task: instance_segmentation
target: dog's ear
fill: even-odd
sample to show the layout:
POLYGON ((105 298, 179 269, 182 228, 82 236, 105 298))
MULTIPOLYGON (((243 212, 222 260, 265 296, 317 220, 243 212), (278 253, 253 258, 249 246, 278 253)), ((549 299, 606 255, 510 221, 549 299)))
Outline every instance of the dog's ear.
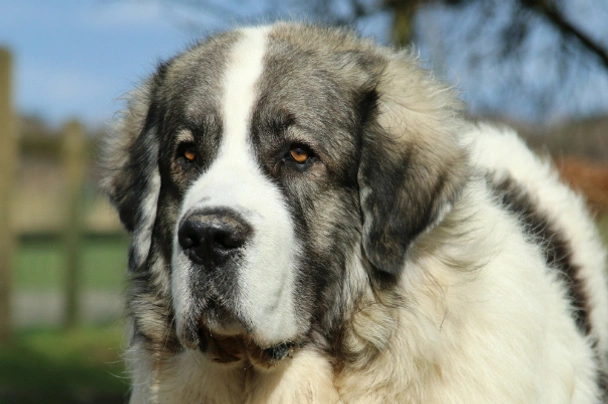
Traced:
POLYGON ((149 80, 136 90, 126 96, 127 106, 107 137, 101 151, 101 166, 103 175, 101 186, 118 212, 121 222, 132 235, 131 247, 129 257, 129 269, 134 271, 144 264, 149 253, 153 228, 155 221, 160 185, 160 177, 158 167, 158 154, 156 118, 156 111, 153 94, 155 85, 155 78, 149 80))
POLYGON ((363 110, 364 123, 361 160, 358 176, 363 223, 363 248, 368 260, 378 269, 396 276, 403 268, 407 251, 413 241, 440 221, 450 209, 466 178, 466 157, 463 147, 459 144, 458 133, 462 125, 461 120, 460 103, 451 91, 437 82, 426 72, 419 68, 415 59, 408 54, 397 54, 389 58, 373 89, 368 92, 363 110))

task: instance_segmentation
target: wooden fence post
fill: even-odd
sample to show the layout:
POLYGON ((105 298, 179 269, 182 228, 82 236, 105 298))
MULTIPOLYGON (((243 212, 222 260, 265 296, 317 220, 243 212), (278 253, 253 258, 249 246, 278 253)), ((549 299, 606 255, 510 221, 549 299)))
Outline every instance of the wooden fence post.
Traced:
POLYGON ((64 244, 66 261, 65 284, 65 309, 64 320, 66 328, 76 326, 78 320, 81 278, 83 219, 83 186, 86 170, 87 150, 83 127, 78 121, 71 121, 66 124, 63 134, 63 144, 61 157, 64 171, 65 191, 65 203, 66 213, 64 226, 64 244))
POLYGON ((0 343, 9 343, 11 336, 11 300, 12 264, 15 245, 15 239, 11 223, 11 213, 13 177, 15 173, 15 168, 17 148, 15 125, 11 100, 12 100, 12 70, 11 55, 8 49, 0 48, 0 343))

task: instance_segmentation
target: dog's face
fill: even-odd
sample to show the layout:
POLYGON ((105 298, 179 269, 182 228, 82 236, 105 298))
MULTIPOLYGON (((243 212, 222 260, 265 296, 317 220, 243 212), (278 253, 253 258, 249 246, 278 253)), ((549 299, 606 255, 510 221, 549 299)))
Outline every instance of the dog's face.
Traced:
POLYGON ((206 72, 186 67, 189 75, 202 84, 189 93, 174 93, 175 86, 169 85, 167 104, 176 105, 180 115, 171 117, 161 156, 161 171, 168 174, 164 180, 174 188, 167 206, 181 206, 173 226, 172 291, 179 335, 186 341, 196 341, 196 331, 201 322, 215 334, 249 334, 260 346, 270 346, 293 339, 307 331, 313 311, 312 305, 320 300, 317 293, 327 287, 334 287, 345 259, 332 257, 338 251, 352 251, 360 227, 357 184, 358 154, 357 117, 346 94, 340 94, 335 71, 317 71, 312 60, 301 57, 296 65, 265 50, 266 31, 258 30, 243 33, 234 39, 235 43, 219 56, 225 66, 217 83, 205 83, 206 72), (214 94, 211 105, 200 105, 199 99, 205 94, 214 94), (308 97, 325 101, 326 108, 319 109, 309 102, 308 97), (305 93, 307 99, 289 96, 297 91, 305 93), (280 85, 283 75, 288 75, 293 79, 280 85))
POLYGON ((305 340, 314 327, 322 330, 338 326, 357 296, 350 283, 349 264, 355 256, 367 271, 356 282, 369 283, 376 277, 395 280, 400 276, 409 243, 439 219, 460 186, 462 155, 453 136, 455 110, 452 99, 438 86, 428 80, 407 56, 395 55, 341 31, 293 25, 278 25, 270 27, 247 29, 214 37, 169 61, 135 94, 118 135, 120 146, 110 161, 111 172, 105 185, 133 239, 130 266, 133 272, 151 271, 152 263, 163 257, 177 335, 183 346, 198 348, 205 334, 244 337, 262 349, 305 340))

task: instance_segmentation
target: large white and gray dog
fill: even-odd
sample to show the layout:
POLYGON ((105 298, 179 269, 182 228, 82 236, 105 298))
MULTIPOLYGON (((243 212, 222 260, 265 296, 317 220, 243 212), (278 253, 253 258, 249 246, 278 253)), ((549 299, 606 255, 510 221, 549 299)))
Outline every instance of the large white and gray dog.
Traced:
POLYGON ((561 184, 551 165, 532 154, 511 130, 465 122, 454 93, 421 70, 410 53, 384 48, 344 30, 284 23, 241 29, 211 37, 165 63, 129 98, 128 107, 108 142, 104 187, 132 236, 129 266, 128 316, 131 330, 127 357, 132 377, 131 403, 551 403, 598 403, 604 399, 608 344, 608 309, 604 251, 581 198, 561 184))

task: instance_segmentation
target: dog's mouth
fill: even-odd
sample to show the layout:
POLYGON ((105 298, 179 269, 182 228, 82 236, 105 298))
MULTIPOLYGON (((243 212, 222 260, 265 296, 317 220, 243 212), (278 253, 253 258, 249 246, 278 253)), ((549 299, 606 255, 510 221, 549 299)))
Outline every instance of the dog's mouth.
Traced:
POLYGON ((215 334, 209 330, 209 328, 203 326, 198 330, 199 343, 198 347, 200 351, 208 355, 212 361, 219 363, 248 362, 253 365, 269 368, 273 366, 280 361, 291 355, 292 351, 296 348, 296 344, 291 342, 284 342, 268 348, 262 348, 258 345, 246 334, 241 335, 229 336, 215 334))
POLYGON ((248 363, 255 366, 270 368, 290 355, 297 346, 295 342, 286 341, 267 347, 262 347, 253 339, 243 323, 234 315, 220 304, 209 301, 199 318, 198 324, 191 324, 190 331, 182 335, 189 335, 182 341, 189 349, 197 349, 209 357, 214 363, 227 364, 239 362, 248 363))

